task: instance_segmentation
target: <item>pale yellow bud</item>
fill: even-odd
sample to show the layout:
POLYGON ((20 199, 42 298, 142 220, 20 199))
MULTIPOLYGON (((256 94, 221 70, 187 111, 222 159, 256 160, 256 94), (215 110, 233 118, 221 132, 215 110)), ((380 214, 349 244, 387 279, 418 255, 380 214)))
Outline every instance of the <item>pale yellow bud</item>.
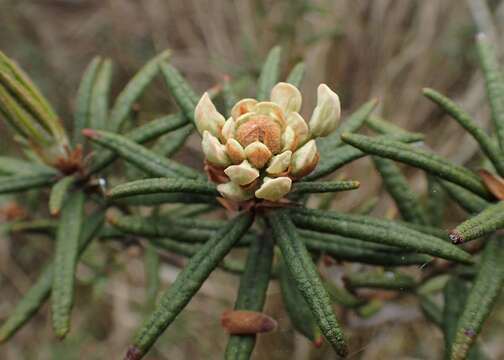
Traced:
POLYGON ((245 150, 245 154, 247 158, 252 165, 258 169, 263 168, 269 160, 271 158, 272 154, 268 147, 259 141, 256 141, 246 146, 245 150))
POLYGON ((225 146, 220 143, 218 139, 209 132, 206 129, 203 133, 202 145, 202 149, 206 159, 210 163, 214 165, 223 167, 230 164, 230 160, 226 152, 225 146))
POLYGON ((236 128, 234 119, 231 116, 230 118, 226 120, 222 128, 221 133, 223 140, 227 140, 234 137, 235 135, 235 130, 236 128))
POLYGON ((270 98, 272 102, 276 103, 281 107, 285 114, 289 114, 291 112, 298 112, 301 108, 302 101, 302 97, 300 91, 296 87, 291 84, 283 82, 280 82, 273 87, 270 98))
POLYGON ((242 188, 237 184, 233 182, 226 183, 217 185, 217 189, 222 196, 230 200, 238 202, 248 200, 254 197, 253 192, 247 191, 242 188))
POLYGON ((235 120, 237 119, 242 115, 247 113, 251 111, 253 107, 257 104, 257 100, 249 98, 247 98, 239 101, 235 104, 231 110, 231 115, 235 120))
POLYGON ((219 113, 210 98, 206 91, 201 98, 196 106, 195 111, 195 122, 197 130, 201 135, 205 131, 209 131, 212 135, 216 137, 220 137, 221 130, 225 122, 225 119, 223 115, 219 113))
POLYGON ((296 177, 301 177, 306 175, 314 169, 318 162, 319 156, 315 140, 312 139, 293 153, 291 163, 291 174, 296 177))
POLYGON ((292 155, 292 151, 288 150, 289 151, 285 151, 280 154, 273 156, 270 161, 269 165, 266 169, 267 174, 276 175, 281 174, 287 171, 289 167, 292 155))
POLYGON ((298 146, 304 144, 310 137, 310 131, 308 125, 299 113, 295 112, 292 112, 288 115, 287 120, 288 126, 292 128, 296 132, 298 139, 298 146))
POLYGON ((269 102, 263 101, 265 102, 260 102, 255 105, 252 110, 255 114, 266 115, 279 124, 282 129, 286 126, 286 121, 284 113, 281 107, 275 103, 269 102))
POLYGON ((321 137, 329 135, 333 131, 335 130, 339 122, 341 113, 340 102, 338 95, 334 92, 325 84, 320 84, 317 91, 317 105, 312 115, 309 125, 313 137, 321 137))
POLYGON ((226 147, 226 151, 233 164, 238 164, 247 158, 246 157, 245 152, 241 144, 236 140, 231 138, 227 140, 226 147))
POLYGON ((287 195, 291 188, 292 183, 291 179, 287 177, 283 177, 271 178, 265 177, 263 183, 259 189, 255 192, 255 196, 258 198, 267 200, 275 202, 287 195))
POLYGON ((292 151, 296 149, 298 144, 298 137, 296 133, 292 127, 288 126, 287 126, 284 131, 282 135, 282 145, 283 143, 282 151, 291 150, 293 150, 292 151))
POLYGON ((255 168, 245 159, 241 164, 237 165, 233 165, 228 167, 224 170, 225 174, 230 178, 230 180, 239 185, 245 185, 249 184, 259 177, 259 171, 255 168))

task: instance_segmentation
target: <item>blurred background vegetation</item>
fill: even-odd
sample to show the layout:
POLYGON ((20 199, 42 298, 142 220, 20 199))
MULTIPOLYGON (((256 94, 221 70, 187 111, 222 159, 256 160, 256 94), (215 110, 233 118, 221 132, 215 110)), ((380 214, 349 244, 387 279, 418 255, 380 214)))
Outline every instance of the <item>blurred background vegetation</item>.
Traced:
MULTIPOLYGON (((74 96, 83 70, 94 55, 104 55, 114 60, 114 88, 119 89, 138 68, 155 54, 167 48, 172 49, 174 65, 181 70, 199 92, 222 82, 224 75, 230 75, 240 93, 251 95, 253 83, 265 54, 273 45, 283 46, 285 72, 302 57, 306 62, 306 77, 301 87, 306 109, 314 108, 317 84, 325 82, 340 95, 345 115, 374 96, 380 100, 378 114, 406 129, 425 133, 427 146, 459 163, 475 161, 476 145, 453 121, 448 121, 433 104, 421 96, 422 87, 431 87, 455 99, 485 126, 488 119, 481 75, 477 68, 473 44, 474 33, 482 30, 492 37, 504 39, 504 1, 462 0, 186 0, 0 0, 0 49, 19 62, 53 103, 66 123, 71 125, 74 96)), ((111 243, 101 246, 101 251, 89 251, 79 269, 79 290, 71 335, 62 343, 54 339, 49 327, 46 308, 9 343, 0 347, 0 357, 7 360, 28 359, 119 359, 147 307, 142 255, 139 249, 111 243)), ((341 312, 353 351, 349 359, 439 359, 442 352, 442 333, 423 319, 416 303, 407 296, 385 306, 373 317, 367 320, 341 312)), ((238 283, 234 277, 217 271, 146 359, 219 359, 224 350, 226 337, 219 324, 220 314, 233 306, 238 283)), ((4 319, 30 284, 52 249, 52 242, 45 237, 18 237, 12 239, 0 238, 0 320, 4 319)), ((324 349, 314 351, 306 339, 294 335, 286 315, 282 313, 278 286, 269 287, 266 311, 279 320, 280 327, 276 333, 261 337, 253 359, 330 359, 333 353, 324 349)), ((387 195, 381 192, 381 181, 366 158, 353 163, 336 176, 361 180, 362 189, 338 196, 332 207, 346 211, 358 208, 376 196, 381 196, 373 215, 394 218, 396 211, 387 195)), ((155 114, 173 112, 175 107, 161 81, 150 87, 139 105, 139 121, 145 121, 155 114)), ((495 359, 504 359, 503 337, 504 311, 502 305, 482 337, 484 350, 495 359)), ((162 287, 166 287, 174 278, 183 259, 168 257, 161 273, 162 287)), ((198 140, 195 136, 177 157, 198 167, 198 140)), ((5 154, 15 151, 11 135, 0 125, 0 153, 5 154)), ((416 190, 425 194, 425 179, 419 172, 405 168, 416 190)), ((462 211, 452 208, 446 226, 460 218, 462 211)), ((340 266, 326 269, 327 276, 340 276, 340 266)))

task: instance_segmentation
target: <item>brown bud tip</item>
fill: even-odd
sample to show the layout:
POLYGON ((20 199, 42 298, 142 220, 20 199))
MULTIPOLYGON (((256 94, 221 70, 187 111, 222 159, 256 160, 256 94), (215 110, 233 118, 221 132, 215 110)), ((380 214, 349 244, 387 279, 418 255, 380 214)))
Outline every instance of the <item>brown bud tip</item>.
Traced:
POLYGON ((142 356, 142 355, 141 351, 137 348, 133 346, 130 346, 128 350, 126 355, 124 358, 124 360, 140 360, 142 356))
POLYGON ((335 259, 327 255, 324 255, 322 259, 323 263, 326 267, 329 267, 335 265, 336 263, 335 259))
POLYGON ((322 346, 323 342, 323 337, 320 335, 314 339, 313 342, 314 347, 319 348, 322 346))
POLYGON ((234 311, 228 311, 224 312, 221 318, 221 325, 231 334, 238 334, 242 335, 262 333, 273 331, 277 326, 277 321, 263 313, 259 312, 242 310, 236 310, 234 311))
POLYGON ((451 240, 453 244, 462 244, 465 240, 463 236, 458 231, 454 230, 449 233, 449 239, 451 240))
POLYGON ((98 138, 99 136, 99 135, 96 131, 96 130, 89 128, 84 128, 86 129, 82 129, 81 133, 85 136, 91 138, 98 138))

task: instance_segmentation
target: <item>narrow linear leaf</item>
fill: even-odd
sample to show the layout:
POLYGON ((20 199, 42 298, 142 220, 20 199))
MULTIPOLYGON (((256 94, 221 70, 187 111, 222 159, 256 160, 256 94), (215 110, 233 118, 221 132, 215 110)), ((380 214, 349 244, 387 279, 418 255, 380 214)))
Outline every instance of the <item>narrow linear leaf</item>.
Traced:
MULTIPOLYGON (((273 249, 274 245, 273 241, 269 235, 260 236, 256 237, 250 246, 244 271, 240 279, 240 285, 234 310, 245 310, 261 312, 264 305, 272 267, 273 257, 273 249)), ((225 353, 225 359, 232 360, 249 360, 255 345, 256 339, 256 335, 231 335, 228 342, 225 353)))
POLYGON ((485 247, 476 279, 469 293, 462 313, 458 321, 451 350, 451 360, 460 360, 465 359, 482 328, 483 324, 489 315, 494 304, 495 303, 504 283, 504 263, 502 260, 504 257, 504 238, 498 236, 489 240, 485 247))
POLYGON ((377 137, 373 138, 361 135, 353 134, 342 134, 342 140, 368 153, 380 156, 408 164, 422 169, 444 179, 455 183, 485 198, 490 198, 490 194, 481 180, 477 175, 463 167, 453 164, 437 155, 428 152, 422 149, 418 148, 393 140, 377 137))
POLYGON ((0 177, 0 194, 15 193, 38 188, 48 185, 52 184, 56 179, 54 174, 42 173, 44 174, 20 175, 0 177))
POLYGON ((481 68, 485 78, 486 92, 490 105, 491 115, 497 137, 501 150, 504 150, 504 79, 501 72, 496 51, 488 38, 484 34, 480 33, 477 37, 476 42, 481 68))
POLYGON ((194 194, 181 192, 179 193, 169 193, 147 194, 141 194, 124 198, 118 199, 116 201, 119 205, 134 206, 153 206, 165 204, 171 204, 175 203, 180 204, 207 204, 215 206, 219 205, 215 196, 194 194))
POLYGON ((160 258, 155 247, 150 243, 146 245, 144 255, 144 263, 146 286, 146 290, 147 308, 150 309, 154 307, 156 300, 160 287, 160 278, 159 274, 160 270, 160 258))
POLYGON ((316 210, 306 209, 295 209, 292 214, 292 218, 297 225, 303 228, 345 236, 358 238, 359 239, 403 248, 410 251, 422 253, 464 263, 471 263, 472 261, 470 254, 452 244, 430 235, 424 234, 407 227, 388 221, 378 221, 374 220, 366 221, 360 221, 358 217, 332 212, 321 212, 316 210))
POLYGON ((53 219, 34 219, 36 220, 22 221, 18 221, 11 223, 8 227, 9 232, 14 233, 23 233, 21 232, 29 233, 54 234, 57 227, 57 220, 53 219))
POLYGON ((420 303, 420 307, 425 317, 430 321, 442 329, 443 323, 443 315, 442 311, 438 305, 429 297, 424 295, 419 295, 420 303))
POLYGON ((66 176, 57 181, 53 186, 51 190, 49 201, 49 210, 50 214, 54 216, 59 214, 64 202, 71 187, 75 183, 75 178, 72 176, 66 176))
POLYGON ((258 81, 257 94, 257 99, 260 101, 265 101, 269 100, 271 90, 276 83, 278 82, 280 69, 281 54, 282 50, 280 46, 274 46, 269 52, 265 61, 264 61, 258 81))
POLYGON ((136 360, 141 359, 152 346, 157 339, 172 322, 183 309, 198 290, 210 274, 234 245, 245 233, 251 225, 253 221, 253 216, 249 213, 243 213, 232 220, 208 241, 201 248, 189 261, 187 265, 182 272, 180 272, 175 281, 163 295, 156 309, 148 318, 137 334, 133 345, 128 351, 125 360, 136 360))
POLYGON ((299 62, 294 66, 290 72, 287 77, 286 82, 291 84, 297 87, 299 87, 303 79, 305 71, 305 65, 303 61, 299 62))
POLYGON ((165 62, 160 63, 161 70, 167 86, 176 102, 179 106, 184 116, 194 122, 194 110, 199 99, 198 95, 194 91, 191 87, 175 67, 165 62))
POLYGON ((214 184, 198 181, 186 179, 164 178, 154 178, 149 179, 139 180, 119 185, 109 191, 108 196, 113 199, 135 195, 161 193, 186 193, 217 196, 219 195, 214 184))
POLYGON ((164 157, 169 158, 182 148, 188 138, 194 131, 194 125, 188 124, 181 128, 180 128, 173 132, 160 137, 156 144, 152 147, 152 151, 164 157))
POLYGON ((202 178, 201 174, 194 170, 169 159, 160 156, 143 146, 138 144, 124 136, 110 132, 90 129, 86 129, 82 131, 90 140, 102 146, 115 151, 118 155, 145 172, 150 175, 155 176, 173 177, 178 176, 192 178, 202 178))
POLYGON ((443 292, 444 300, 444 304, 442 315, 442 329, 444 334, 445 348, 445 359, 449 359, 453 341, 457 328, 457 323, 462 312, 467 299, 468 289, 464 281, 457 277, 451 277, 445 286, 443 292))
POLYGON ((375 166, 380 174, 385 188, 394 200, 395 203, 402 217, 406 221, 426 225, 428 224, 427 214, 422 206, 416 193, 411 188, 407 180, 398 167, 393 161, 375 156, 373 156, 372 159, 375 166))
POLYGON ((376 132, 380 134, 387 135, 391 135, 395 134, 402 135, 418 136, 419 138, 423 137, 423 134, 411 132, 404 129, 397 125, 378 116, 371 114, 366 118, 365 123, 369 128, 376 132))
POLYGON ((330 281, 323 279, 324 285, 332 301, 337 304, 341 305, 347 308, 354 309, 359 307, 365 304, 367 300, 359 298, 343 287, 338 286, 330 281))
MULTIPOLYGON (((51 291, 53 280, 53 272, 54 264, 50 263, 46 265, 34 284, 28 291, 9 315, 7 319, 0 328, 0 344, 6 341, 11 337, 27 322, 33 317, 42 306, 48 298, 51 291)), ((79 256, 83 253, 103 224, 103 212, 99 211, 92 215, 87 219, 79 240, 79 256)))
POLYGON ((79 239, 84 219, 84 203, 85 197, 83 193, 79 191, 71 195, 68 199, 62 211, 56 235, 56 245, 54 261, 54 269, 51 301, 52 319, 53 331, 58 338, 64 338, 70 329, 70 314, 74 299, 74 291, 75 273, 79 250, 79 239))
POLYGON ((4 156, 0 156, 0 175, 20 175, 39 174, 44 173, 56 175, 55 170, 49 167, 39 163, 31 162, 23 160, 16 158, 4 156))
POLYGON ((84 143, 81 131, 83 129, 90 126, 91 122, 90 117, 91 113, 90 108, 90 104, 92 95, 92 91, 101 60, 101 57, 94 57, 87 67, 80 82, 76 97, 76 102, 74 116, 73 143, 75 145, 84 143))
POLYGON ((504 227, 504 201, 500 201, 497 203, 489 206, 475 216, 463 222, 450 232, 450 239, 455 243, 463 243, 490 234, 503 227, 504 227))
POLYGON ((316 193, 321 193, 343 191, 351 190, 356 189, 360 187, 360 182, 356 181, 329 181, 325 182, 300 182, 294 183, 292 188, 291 193, 295 194, 316 193))
POLYGON ((294 225, 285 211, 273 211, 268 214, 267 219, 273 231, 274 236, 281 251, 288 270, 295 282, 297 288, 301 293, 311 310, 324 336, 333 347, 339 356, 343 357, 347 355, 348 351, 343 334, 332 308, 330 299, 309 253, 298 236, 294 225))
POLYGON ((429 221, 429 225, 436 227, 440 227, 443 223, 446 207, 446 192, 443 187, 440 181, 435 177, 429 174, 427 174, 428 189, 427 190, 428 196, 426 206, 427 213, 429 221))
POLYGON ((226 116, 227 117, 231 116, 231 110, 232 108, 238 101, 239 100, 235 93, 231 83, 231 79, 227 75, 224 80, 224 83, 222 92, 222 96, 223 98, 226 116))
POLYGON ((109 103, 110 92, 112 77, 112 61, 109 59, 104 59, 99 65, 93 84, 89 108, 90 106, 89 126, 94 129, 106 129, 108 121, 109 103))
POLYGON ((373 272, 356 272, 345 275, 344 279, 345 285, 351 289, 364 288, 368 288, 403 291, 408 290, 413 290, 416 286, 416 282, 414 278, 408 275, 398 272, 386 271, 381 273, 373 272))
POLYGON ((132 108, 135 103, 140 97, 148 86, 159 72, 159 64, 163 61, 169 60, 170 55, 170 51, 165 50, 149 61, 132 77, 124 88, 117 97, 110 113, 110 120, 107 129, 113 132, 120 131, 132 108))
POLYGON ((432 89, 423 89, 423 94, 435 103, 461 125, 478 143, 481 149, 490 160, 500 175, 504 176, 504 158, 499 147, 486 132, 486 131, 478 126, 468 113, 467 113, 453 101, 432 89))

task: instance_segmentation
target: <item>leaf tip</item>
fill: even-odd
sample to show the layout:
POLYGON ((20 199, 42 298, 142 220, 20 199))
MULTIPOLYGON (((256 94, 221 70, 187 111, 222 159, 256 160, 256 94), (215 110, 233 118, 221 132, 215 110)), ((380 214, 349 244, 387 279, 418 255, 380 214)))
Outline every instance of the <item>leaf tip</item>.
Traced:
POLYGON ((139 360, 142 358, 142 354, 140 350, 135 346, 130 346, 128 349, 128 350, 125 357, 124 356, 124 360, 139 360))
POLYGON ((452 242, 452 243, 457 245, 460 244, 464 243, 465 240, 463 236, 460 232, 456 230, 452 230, 449 234, 449 238, 452 242))
POLYGON ((81 134, 82 132, 82 135, 86 136, 86 137, 94 139, 99 138, 99 135, 97 131, 93 129, 89 128, 84 128, 86 129, 82 129, 81 134))
POLYGON ((315 348, 320 348, 323 344, 324 341, 322 336, 320 335, 316 337, 313 341, 314 342, 312 342, 315 348))

